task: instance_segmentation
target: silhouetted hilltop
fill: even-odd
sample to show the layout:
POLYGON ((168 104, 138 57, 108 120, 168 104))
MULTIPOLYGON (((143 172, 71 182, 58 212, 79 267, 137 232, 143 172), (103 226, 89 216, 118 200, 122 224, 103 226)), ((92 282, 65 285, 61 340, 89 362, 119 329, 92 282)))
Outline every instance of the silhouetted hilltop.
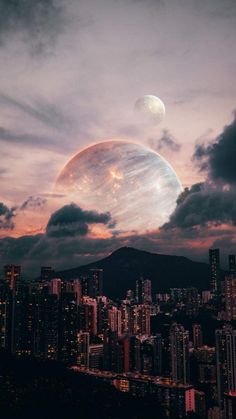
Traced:
POLYGON ((69 279, 78 277, 82 274, 87 272, 91 268, 100 268, 104 269, 104 294, 113 297, 123 297, 127 289, 134 289, 135 285, 135 280, 141 276, 151 279, 154 293, 163 291, 167 291, 171 287, 184 287, 195 286, 200 290, 209 289, 209 266, 205 263, 195 262, 185 257, 157 254, 144 251, 129 247, 122 247, 105 258, 93 263, 64 271, 57 272, 55 276, 65 279, 69 279))

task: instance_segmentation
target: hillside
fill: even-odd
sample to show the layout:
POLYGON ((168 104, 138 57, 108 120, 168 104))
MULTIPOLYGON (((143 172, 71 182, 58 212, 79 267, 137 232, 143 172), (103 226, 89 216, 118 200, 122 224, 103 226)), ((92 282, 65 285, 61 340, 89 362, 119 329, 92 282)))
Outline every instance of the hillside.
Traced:
POLYGON ((78 277, 87 271, 91 268, 102 268, 104 271, 104 294, 114 298, 126 296, 125 295, 127 289, 134 289, 136 279, 141 275, 152 280, 153 293, 166 291, 171 287, 183 287, 196 286, 199 290, 208 289, 209 285, 209 267, 206 263, 195 262, 185 257, 156 254, 143 251, 128 247, 124 247, 117 250, 107 257, 96 262, 83 266, 63 271, 57 272, 55 276, 65 279, 69 279, 78 277))

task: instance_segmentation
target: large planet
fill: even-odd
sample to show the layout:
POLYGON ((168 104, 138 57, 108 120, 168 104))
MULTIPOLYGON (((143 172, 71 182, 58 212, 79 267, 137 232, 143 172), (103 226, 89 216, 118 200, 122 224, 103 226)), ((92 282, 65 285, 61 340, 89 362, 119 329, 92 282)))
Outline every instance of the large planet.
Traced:
POLYGON ((182 190, 180 182, 175 172, 168 162, 156 152, 140 144, 122 140, 110 140, 87 147, 74 156, 66 165, 59 175, 56 184, 56 191, 65 195, 69 202, 73 202, 85 209, 94 210, 101 212, 109 212, 115 225, 114 230, 121 232, 143 232, 157 228, 167 221, 175 208, 177 198, 182 190))
POLYGON ((149 121, 152 121, 156 123, 160 123, 164 118, 165 114, 165 106, 161 99, 156 96, 152 95, 144 95, 137 100, 135 104, 135 109, 141 118, 145 119, 149 121))

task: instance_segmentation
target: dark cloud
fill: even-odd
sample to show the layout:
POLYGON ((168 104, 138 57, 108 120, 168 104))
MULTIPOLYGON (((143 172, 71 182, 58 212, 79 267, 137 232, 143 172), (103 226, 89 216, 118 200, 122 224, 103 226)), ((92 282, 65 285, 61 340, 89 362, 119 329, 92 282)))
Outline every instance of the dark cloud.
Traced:
POLYGON ((163 132, 161 138, 157 140, 151 139, 148 140, 149 146, 153 149, 158 152, 164 149, 168 149, 174 152, 179 152, 181 148, 181 146, 170 133, 168 130, 163 130, 163 132))
POLYGON ((57 211, 52 214, 48 222, 46 231, 48 236, 54 237, 75 236, 77 235, 82 236, 86 236, 89 231, 89 224, 99 223, 107 225, 110 228, 114 227, 114 224, 109 213, 99 213, 95 211, 87 211, 82 209, 74 203, 66 205, 57 211))
POLYGON ((178 228, 188 228, 200 226, 227 224, 236 225, 236 190, 232 190, 214 189, 210 186, 205 186, 202 184, 197 184, 188 189, 186 188, 184 192, 179 197, 177 206, 170 218, 170 221, 163 226, 163 229, 178 228))
POLYGON ((20 32, 25 40, 29 41, 34 48, 34 51, 42 51, 48 43, 50 41, 54 41, 60 32, 61 28, 63 27, 64 19, 60 0, 13 0, 0 0, 0 39, 3 43, 8 40, 10 35, 18 35, 20 32))
POLYGON ((27 209, 31 209, 29 210, 36 209, 40 209, 44 208, 47 202, 48 201, 44 198, 34 196, 30 196, 27 200, 23 202, 19 209, 23 211, 27 209))
POLYGON ((229 250, 233 253, 235 249, 235 241, 234 234, 231 229, 226 229, 216 232, 203 227, 199 230, 193 229, 178 229, 164 230, 152 232, 144 235, 131 235, 127 237, 93 238, 86 236, 68 236, 54 237, 46 235, 24 236, 16 239, 8 237, 0 240, 0 266, 9 263, 22 264, 24 273, 35 277, 38 275, 39 269, 42 264, 53 266, 56 270, 60 270, 77 266, 91 262, 107 256, 113 251, 123 246, 129 246, 148 251, 158 253, 177 255, 190 257, 196 260, 207 260, 209 241, 213 244, 221 240, 221 246, 222 254, 227 255, 229 250), (202 246, 193 246, 196 239, 201 240, 202 246))
POLYGON ((213 182, 220 182, 228 184, 236 184, 236 114, 235 114, 233 122, 229 125, 225 127, 223 131, 216 139, 212 144, 206 145, 197 145, 194 154, 194 158, 198 163, 202 171, 206 171, 210 180, 213 182))
POLYGON ((11 208, 7 207, 4 203, 0 202, 0 228, 1 230, 8 229, 12 229, 14 228, 14 224, 13 219, 15 215, 15 207, 11 208))

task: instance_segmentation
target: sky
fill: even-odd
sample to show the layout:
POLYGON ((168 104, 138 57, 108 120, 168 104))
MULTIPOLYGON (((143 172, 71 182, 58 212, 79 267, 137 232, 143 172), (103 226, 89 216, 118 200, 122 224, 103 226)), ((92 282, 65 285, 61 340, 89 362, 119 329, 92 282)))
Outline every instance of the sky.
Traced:
POLYGON ((40 264, 49 264, 59 269, 92 261, 104 256, 120 246, 129 245, 155 252, 184 255, 199 260, 206 260, 208 246, 221 247, 223 255, 235 250, 236 202, 236 167, 236 137, 235 106, 236 91, 235 76, 236 4, 234 0, 53 0, 18 1, 0 0, 0 257, 0 263, 20 263, 31 275, 40 264), (108 139, 122 139, 142 144, 160 153, 173 167, 184 189, 178 200, 177 206, 165 224, 145 233, 137 231, 119 234, 110 230, 107 209, 81 207, 79 202, 69 202, 63 195, 55 192, 56 179, 67 162, 78 152, 88 146, 108 139), (139 97, 146 94, 158 95, 166 105, 166 117, 159 125, 143 123, 134 111, 134 104, 139 97), (50 235, 51 223, 59 231, 56 235, 50 235))

